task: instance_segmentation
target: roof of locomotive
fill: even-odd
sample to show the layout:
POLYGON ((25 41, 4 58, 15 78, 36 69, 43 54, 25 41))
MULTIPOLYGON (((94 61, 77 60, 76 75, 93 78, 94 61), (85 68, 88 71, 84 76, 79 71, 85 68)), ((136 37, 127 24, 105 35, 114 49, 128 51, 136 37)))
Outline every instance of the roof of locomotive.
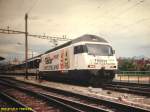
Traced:
POLYGON ((81 36, 75 39, 61 45, 47 51, 44 53, 48 53, 56 50, 67 46, 69 45, 83 41, 97 42, 109 43, 104 39, 95 35, 91 35, 87 34, 82 36, 81 36))
POLYGON ((72 43, 76 43, 81 41, 85 41, 96 42, 100 42, 109 43, 104 39, 95 35, 91 35, 87 34, 82 36, 81 36, 73 40, 72 39, 72 43))

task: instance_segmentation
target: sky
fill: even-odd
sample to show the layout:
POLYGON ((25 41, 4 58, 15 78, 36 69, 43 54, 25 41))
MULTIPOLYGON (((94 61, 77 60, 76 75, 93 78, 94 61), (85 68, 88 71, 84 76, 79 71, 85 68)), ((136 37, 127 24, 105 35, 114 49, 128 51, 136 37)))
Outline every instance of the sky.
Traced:
MULTIPOLYGON (((126 57, 141 56, 150 57, 150 0, 0 0, 0 29, 6 29, 9 25, 9 29, 21 31, 25 31, 25 21, 24 19, 25 13, 28 13, 28 32, 31 34, 55 36, 61 37, 65 34, 67 38, 72 39, 76 38, 85 34, 93 34, 105 38, 112 45, 116 52, 116 57, 126 57)), ((10 60, 16 57, 23 60, 24 58, 24 42, 25 36, 22 34, 4 34, 0 33, 0 56, 2 56, 9 60, 10 60)), ((53 43, 48 40, 44 39, 40 39, 33 37, 29 37, 29 58, 32 52, 34 56, 44 52, 52 48, 53 43)), ((64 43, 64 41, 60 41, 59 44, 64 43)))

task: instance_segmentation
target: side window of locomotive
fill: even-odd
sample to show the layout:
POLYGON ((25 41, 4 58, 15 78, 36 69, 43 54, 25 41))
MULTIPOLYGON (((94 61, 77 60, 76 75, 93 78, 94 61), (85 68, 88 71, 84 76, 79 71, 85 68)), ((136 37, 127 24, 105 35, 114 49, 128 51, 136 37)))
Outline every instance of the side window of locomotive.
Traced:
POLYGON ((86 46, 82 45, 78 45, 80 46, 75 46, 74 49, 74 54, 76 54, 83 53, 87 51, 86 46))

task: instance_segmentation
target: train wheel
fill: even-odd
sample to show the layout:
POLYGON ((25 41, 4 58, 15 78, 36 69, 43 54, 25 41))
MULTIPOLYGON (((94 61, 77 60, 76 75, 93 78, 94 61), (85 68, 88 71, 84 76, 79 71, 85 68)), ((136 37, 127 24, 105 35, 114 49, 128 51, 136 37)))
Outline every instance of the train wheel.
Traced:
POLYGON ((109 78, 108 76, 106 82, 109 83, 111 83, 113 80, 115 76, 115 73, 110 73, 110 74, 109 78))
POLYGON ((93 86, 94 87, 96 87, 100 85, 101 83, 98 76, 92 76, 89 82, 89 84, 93 86))
POLYGON ((39 72, 39 74, 37 76, 39 80, 42 79, 42 72, 39 72))

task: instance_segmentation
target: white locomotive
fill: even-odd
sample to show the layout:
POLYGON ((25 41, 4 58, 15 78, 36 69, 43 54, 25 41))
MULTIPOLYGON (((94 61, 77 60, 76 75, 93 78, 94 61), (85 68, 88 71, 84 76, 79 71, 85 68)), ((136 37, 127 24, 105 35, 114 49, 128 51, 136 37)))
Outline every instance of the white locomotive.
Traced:
POLYGON ((79 81, 87 81, 95 85, 96 84, 112 81, 115 76, 115 73, 118 67, 116 58, 114 54, 114 51, 111 46, 107 41, 102 38, 95 35, 84 35, 80 37, 70 41, 64 44, 50 50, 46 52, 41 57, 41 61, 39 65, 39 71, 40 77, 46 76, 47 77, 56 78, 60 78, 71 79, 79 81))

